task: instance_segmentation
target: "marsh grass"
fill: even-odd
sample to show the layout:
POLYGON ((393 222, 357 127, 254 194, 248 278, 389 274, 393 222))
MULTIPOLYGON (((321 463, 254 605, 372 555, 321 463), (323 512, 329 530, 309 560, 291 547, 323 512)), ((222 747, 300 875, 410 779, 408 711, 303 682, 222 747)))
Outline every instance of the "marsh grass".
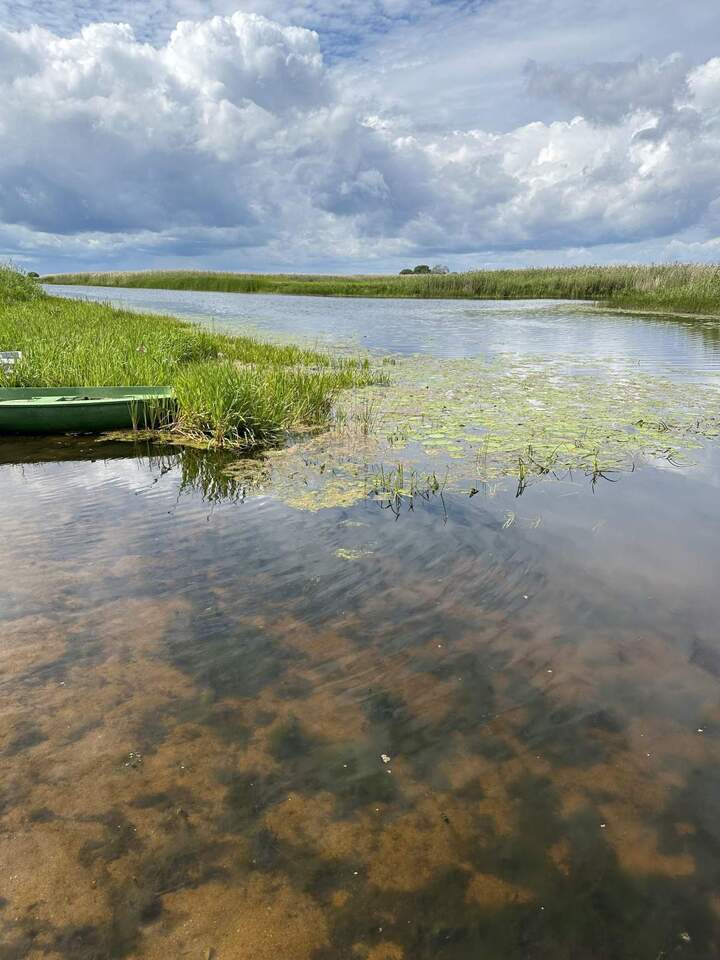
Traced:
POLYGON ((381 508, 387 509, 398 517, 404 505, 411 511, 417 500, 428 501, 437 495, 444 504, 443 492, 447 482, 447 474, 442 480, 433 472, 420 472, 400 462, 395 466, 387 468, 381 463, 365 478, 368 490, 367 496, 380 504, 381 508))
POLYGON ((367 361, 334 358, 316 351, 217 333, 171 317, 134 313, 106 305, 50 297, 34 282, 11 268, 0 267, 0 350, 22 350, 24 357, 11 372, 0 376, 0 386, 73 386, 166 385, 174 388, 178 402, 173 431, 181 436, 219 446, 265 445, 278 442, 289 428, 324 423, 339 390, 378 381, 367 361))
POLYGON ((153 271, 102 273, 58 274, 42 278, 48 283, 209 291, 265 293, 348 297, 510 299, 567 299, 596 301, 619 308, 720 316, 720 266, 699 264, 588 266, 473 271, 446 275, 370 276, 278 275, 221 273, 190 271, 153 271))

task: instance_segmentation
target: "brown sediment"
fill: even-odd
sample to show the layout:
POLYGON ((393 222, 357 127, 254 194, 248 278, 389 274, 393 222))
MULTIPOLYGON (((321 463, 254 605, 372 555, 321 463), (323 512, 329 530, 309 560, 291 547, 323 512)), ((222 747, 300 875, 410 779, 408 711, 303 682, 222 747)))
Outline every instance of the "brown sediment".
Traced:
POLYGON ((396 943, 387 943, 383 944, 379 944, 369 948, 366 953, 362 948, 355 949, 360 960, 406 960, 407 955, 402 947, 396 943))
POLYGON ((21 831, 8 830, 0 833, 0 896, 11 904, 13 913, 26 921, 38 923, 44 921, 56 925, 71 922, 79 926, 103 923, 107 915, 108 905, 103 889, 98 886, 92 871, 78 861, 78 852, 88 839, 97 839, 102 831, 98 824, 77 824, 59 819, 48 823, 37 822, 21 831))
MULTIPOLYGON (((334 798, 329 794, 309 796, 293 793, 274 807, 264 818, 264 823, 279 837, 289 842, 300 846, 308 844, 324 857, 358 865, 371 861, 375 852, 377 841, 377 818, 369 813, 347 820, 337 819, 334 798)), ((355 874, 348 868, 346 882, 352 882, 355 874)))
POLYGON ((605 841, 612 846, 623 869, 631 873, 663 875, 672 878, 692 876, 696 869, 695 859, 689 852, 683 852, 672 854, 659 849, 659 839, 657 829, 651 824, 621 803, 622 802, 604 804, 602 810, 605 826, 604 831, 605 841))
POLYGON ((461 770, 465 780, 460 782, 466 787, 478 786, 481 796, 474 800, 471 809, 473 817, 483 824, 490 824, 492 827, 485 826, 483 831, 487 837, 499 838, 512 836, 516 828, 517 803, 511 785, 519 772, 526 768, 513 764, 512 772, 503 764, 481 758, 465 758, 459 757, 452 763, 445 764, 444 770, 452 780, 454 770, 461 770))
POLYGON ((335 662, 356 654, 355 645, 338 629, 321 628, 312 631, 305 622, 286 614, 266 625, 269 631, 282 639, 286 645, 295 649, 316 663, 335 662))
POLYGON ((165 898, 167 914, 162 935, 149 938, 139 952, 133 954, 133 960, 165 960, 169 957, 203 956, 209 948, 220 958, 235 960, 312 960, 314 952, 327 943, 327 928, 323 912, 311 898, 277 877, 254 876, 235 887, 224 884, 208 883, 197 889, 180 891, 165 898))
MULTIPOLYGON (((16 954, 36 960, 79 960, 116 954, 139 960, 216 955, 218 960, 322 960, 346 954, 364 960, 408 960, 440 954, 434 936, 471 938, 478 922, 509 926, 544 903, 547 888, 583 890, 576 876, 601 853, 608 883, 658 881, 663 896, 700 900, 699 910, 715 911, 701 848, 707 837, 697 799, 683 794, 694 771, 712 771, 717 762, 717 680, 667 633, 593 624, 570 633, 552 585, 527 609, 514 603, 521 588, 512 570, 460 556, 443 583, 424 580, 402 555, 380 556, 382 590, 353 586, 352 605, 313 620, 305 599, 285 598, 260 574, 249 585, 210 565, 199 588, 185 596, 152 595, 136 553, 117 549, 113 560, 75 580, 76 567, 42 561, 15 599, 19 609, 35 591, 45 612, 3 621, 3 777, 0 800, 0 921, 12 921, 31 945, 16 954), (241 696, 222 674, 204 672, 224 640, 246 652, 232 664, 241 696), (255 655, 279 668, 244 688, 255 655), (269 645, 259 653, 241 645, 246 633, 269 645), (708 731, 687 724, 692 702, 708 731), (215 634, 201 629, 208 615, 215 634), (441 903, 445 883, 453 892, 441 903)), ((2 574, 13 579, 12 555, 2 561, 2 574)))
POLYGON ((561 875, 566 878, 571 876, 572 870, 572 848, 570 842, 566 839, 561 839, 548 848, 548 854, 551 860, 561 875))
POLYGON ((41 614, 33 615, 29 614, 12 620, 4 620, 2 624, 2 645, 0 649, 0 676, 4 681, 3 697, 13 694, 9 690, 13 677, 26 677, 39 672, 55 663, 66 651, 66 639, 63 631, 51 617, 41 614))
MULTIPOLYGON (((469 811, 461 811, 456 803, 448 807, 447 822, 439 815, 436 802, 418 802, 416 810, 393 818, 380 832, 375 855, 368 867, 368 878, 372 884, 384 890, 409 892, 421 889, 437 875, 450 868, 459 865, 466 866, 467 849, 464 843, 464 836, 473 816, 469 811)), ((475 833, 471 828, 469 835, 475 833)))
POLYGON ((466 897, 468 901, 487 909, 500 909, 510 904, 525 903, 531 902, 537 897, 532 891, 522 886, 509 883, 497 876, 490 874, 476 873, 472 875, 468 885, 466 897))
POLYGON ((331 894, 330 901, 331 906, 336 909, 341 909, 351 900, 351 894, 348 890, 342 889, 337 889, 331 894))

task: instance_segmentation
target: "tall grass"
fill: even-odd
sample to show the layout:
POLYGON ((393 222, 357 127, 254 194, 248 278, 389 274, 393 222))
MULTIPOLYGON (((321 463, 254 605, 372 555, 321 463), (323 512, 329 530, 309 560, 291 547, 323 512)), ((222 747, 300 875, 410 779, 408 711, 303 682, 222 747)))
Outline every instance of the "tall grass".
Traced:
POLYGON ((11 268, 0 267, 0 350, 22 350, 24 357, 9 374, 0 374, 1 386, 107 386, 166 385, 174 387, 179 402, 175 431, 184 436, 203 438, 219 445, 267 444, 278 442, 289 428, 324 423, 339 389, 376 381, 367 361, 333 359, 329 355, 292 346, 274 345, 250 338, 220 334, 171 317, 134 313, 106 305, 50 297, 34 282, 11 268))
POLYGON ((661 266, 592 266, 481 271, 443 275, 365 276, 279 275, 246 274, 187 271, 150 271, 115 273, 58 274, 43 278, 45 282, 88 285, 304 295, 421 298, 521 299, 548 298, 592 300, 619 307, 716 315, 720 315, 720 267, 712 265, 675 264, 661 266))

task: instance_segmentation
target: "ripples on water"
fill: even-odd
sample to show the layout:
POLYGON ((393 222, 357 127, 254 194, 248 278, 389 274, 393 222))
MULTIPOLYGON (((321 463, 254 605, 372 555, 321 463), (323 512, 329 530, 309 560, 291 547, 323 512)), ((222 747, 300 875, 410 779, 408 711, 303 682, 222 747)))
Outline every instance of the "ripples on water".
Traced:
POLYGON ((247 332, 248 328, 260 334, 287 338, 300 337, 333 348, 340 343, 351 349, 363 348, 375 353, 423 354, 451 358, 512 353, 553 356, 609 359, 651 370, 671 364, 681 370, 707 373, 720 370, 720 325, 716 322, 680 321, 591 311, 571 302, 527 301, 433 301, 298 297, 279 295, 58 286, 46 287, 51 294, 108 301, 133 309, 168 313, 214 323, 230 332, 247 332))
MULTIPOLYGON (((3 441, 0 451, 0 502, 2 506, 0 687, 2 694, 0 813, 0 956, 83 960, 217 956, 217 960, 430 960, 714 957, 720 943, 717 865, 720 854, 720 749, 717 444, 706 445, 691 469, 645 467, 615 483, 547 482, 513 494, 433 497, 395 515, 374 501, 310 515, 262 495, 245 499, 199 454, 58 439, 51 443, 3 441)), ((685 343, 679 355, 700 370, 701 343, 686 331, 660 326, 645 336, 685 343)))

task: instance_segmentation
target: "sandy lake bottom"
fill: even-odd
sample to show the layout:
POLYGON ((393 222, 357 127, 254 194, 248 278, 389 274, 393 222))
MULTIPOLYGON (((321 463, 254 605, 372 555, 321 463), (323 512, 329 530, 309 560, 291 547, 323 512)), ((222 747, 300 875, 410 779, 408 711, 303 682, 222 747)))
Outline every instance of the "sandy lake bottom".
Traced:
MULTIPOLYGON (((672 437, 673 457, 658 456, 656 421, 644 446, 600 475, 579 468, 538 475, 521 490, 496 447, 496 472, 471 486, 470 463, 480 473, 466 392, 456 404, 443 381, 437 419, 451 411, 454 440, 414 421, 391 453, 453 474, 444 486, 395 499, 354 495, 311 502, 306 491, 325 490, 327 476, 358 481, 350 462, 376 475, 378 450, 357 442, 349 459, 307 440, 276 466, 283 483, 246 484, 219 455, 91 440, 3 441, 0 450, 0 638, 0 959, 5 960, 175 960, 581 960, 710 959, 720 951, 720 575, 719 446, 710 429, 689 439, 690 420, 672 437)), ((463 304, 442 307, 445 341, 424 304, 401 305, 395 326, 369 303, 369 350, 419 355, 425 381, 472 356, 490 366, 511 351, 515 364, 577 362, 588 317, 518 306, 501 351, 496 314, 463 304), (410 326, 412 309, 425 338, 403 350, 399 331, 410 326), (440 351, 456 332, 462 349, 440 351)), ((599 362, 610 384, 664 376, 676 403, 716 390, 720 353, 715 336, 683 325, 599 317, 582 363, 599 362)), ((292 298, 242 298, 243 321, 260 328, 292 298)), ((398 359, 402 390, 376 415, 411 421, 416 401, 398 359)), ((306 334, 323 340, 320 305, 311 304, 306 334)), ((194 312, 231 309, 207 294, 194 312)), ((358 304, 341 306, 341 322, 351 328, 358 304)), ((547 384, 528 395, 547 406, 547 384)), ((623 397, 613 393, 612 416, 616 421, 623 397)))

